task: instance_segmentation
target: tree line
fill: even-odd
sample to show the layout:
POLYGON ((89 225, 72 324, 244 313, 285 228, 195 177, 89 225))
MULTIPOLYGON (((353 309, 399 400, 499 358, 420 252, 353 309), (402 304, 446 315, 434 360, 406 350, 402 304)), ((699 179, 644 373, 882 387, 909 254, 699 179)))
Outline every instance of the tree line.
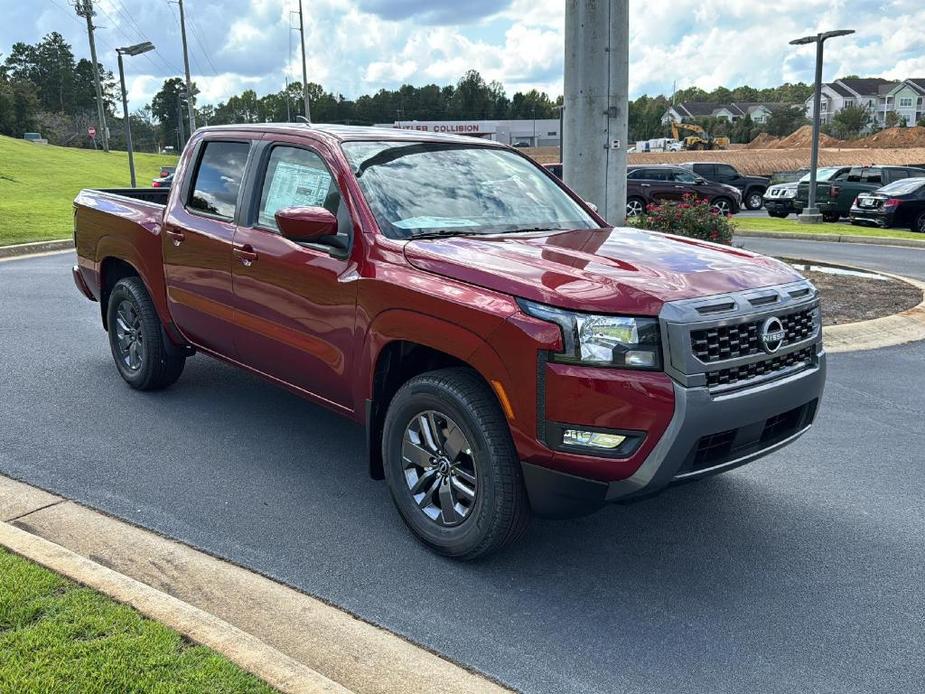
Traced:
MULTIPOLYGON (((88 126, 97 126, 92 62, 75 58, 72 48, 58 32, 52 32, 35 44, 16 43, 0 65, 0 133, 20 138, 25 132, 38 131, 53 144, 86 147, 94 146, 86 134, 88 126)), ((312 121, 361 125, 417 120, 543 119, 558 117, 562 99, 537 90, 518 92, 509 97, 500 81, 486 81, 476 70, 469 70, 453 85, 407 85, 349 99, 312 82, 308 84, 312 121)), ((185 99, 192 98, 198 125, 295 121, 303 112, 302 84, 296 81, 279 91, 260 96, 248 89, 217 104, 198 103, 199 90, 194 83, 191 98, 181 77, 166 79, 149 104, 130 115, 136 148, 150 150, 181 145, 189 135, 185 99)), ((731 89, 720 87, 708 92, 696 87, 679 90, 672 97, 640 95, 629 103, 629 141, 668 136, 671 130, 660 121, 671 104, 686 101, 720 102, 775 102, 801 105, 794 109, 777 109, 766 124, 756 124, 748 116, 733 123, 711 118, 697 119, 713 136, 728 136, 735 142, 748 142, 762 131, 782 137, 806 123, 801 104, 812 94, 812 87, 803 83, 789 84, 759 90, 746 85, 731 89)), ((112 72, 102 64, 97 67, 101 76, 104 105, 113 148, 124 148, 122 120, 114 115, 120 92, 112 72)), ((845 130, 861 129, 853 115, 845 130)))

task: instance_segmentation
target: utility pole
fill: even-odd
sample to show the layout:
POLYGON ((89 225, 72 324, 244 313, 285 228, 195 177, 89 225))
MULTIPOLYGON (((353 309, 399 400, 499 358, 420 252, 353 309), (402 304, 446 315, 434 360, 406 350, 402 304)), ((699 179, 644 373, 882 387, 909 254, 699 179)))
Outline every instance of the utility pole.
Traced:
POLYGON ((75 8, 77 15, 86 19, 93 70, 98 113, 99 127, 101 131, 104 151, 109 152, 109 144, 108 129, 106 123, 99 69, 95 45, 93 18, 94 12, 91 0, 75 0, 75 8))
POLYGON ((611 225, 624 225, 626 209, 626 142, 628 135, 628 0, 567 0, 565 22, 564 119, 564 147, 563 172, 568 185, 586 200, 598 206, 601 214, 611 225))
POLYGON ((304 30, 302 0, 299 0, 299 28, 301 40, 301 52, 303 80, 303 92, 305 116, 308 122, 311 122, 310 103, 308 88, 304 30))
POLYGON ((181 34, 183 53, 186 84, 188 99, 188 113, 190 129, 190 134, 196 130, 193 100, 193 91, 190 73, 189 60, 185 23, 185 17, 183 0, 178 0, 180 18, 181 34))

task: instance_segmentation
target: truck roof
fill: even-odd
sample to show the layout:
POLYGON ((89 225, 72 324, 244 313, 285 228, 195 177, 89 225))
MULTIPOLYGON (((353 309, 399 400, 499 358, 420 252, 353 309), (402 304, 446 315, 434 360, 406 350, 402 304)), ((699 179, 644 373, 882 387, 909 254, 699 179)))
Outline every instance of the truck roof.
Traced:
POLYGON ((378 140, 450 142, 503 147, 501 143, 472 136, 430 132, 411 129, 333 124, 281 123, 259 123, 255 124, 235 124, 201 127, 198 131, 212 132, 217 131, 254 131, 262 133, 269 132, 312 136, 334 142, 378 140))

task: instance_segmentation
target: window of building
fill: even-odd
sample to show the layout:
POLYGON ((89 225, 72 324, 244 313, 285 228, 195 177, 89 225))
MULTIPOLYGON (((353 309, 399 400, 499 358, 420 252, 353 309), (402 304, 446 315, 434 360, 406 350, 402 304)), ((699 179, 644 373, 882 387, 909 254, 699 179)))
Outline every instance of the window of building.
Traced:
POLYGON ((250 147, 250 143, 209 141, 204 146, 187 205, 190 210, 229 219, 234 217, 237 199, 250 147))
POLYGON ((845 99, 844 102, 844 107, 854 106, 854 99, 845 99))
POLYGON ((899 106, 902 108, 911 108, 913 105, 913 97, 901 97, 899 100, 899 106))

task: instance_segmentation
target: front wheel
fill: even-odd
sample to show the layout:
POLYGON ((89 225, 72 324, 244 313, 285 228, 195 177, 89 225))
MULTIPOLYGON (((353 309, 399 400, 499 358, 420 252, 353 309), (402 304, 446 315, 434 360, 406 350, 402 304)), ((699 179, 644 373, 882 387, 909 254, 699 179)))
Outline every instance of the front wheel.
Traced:
POLYGON ((467 368, 450 368, 426 373, 413 378, 399 389, 389 406, 385 420, 382 445, 386 479, 394 502, 404 521, 420 541, 439 554, 460 559, 472 559, 489 554, 513 542, 523 533, 529 521, 530 511, 520 465, 505 417, 492 391, 477 374, 467 368))
POLYGON ((838 213, 826 212, 822 214, 822 218, 824 222, 833 223, 838 222, 842 216, 838 213))
POLYGON ((107 323, 111 350, 117 369, 124 380, 133 388, 140 390, 154 390, 164 388, 174 383, 182 373, 185 363, 185 355, 169 353, 162 336, 161 323, 154 306, 141 279, 137 277, 128 277, 118 281, 110 294, 107 307, 107 323))
POLYGON ((761 208, 763 203, 763 190, 754 190, 748 192, 744 201, 746 208, 750 210, 757 210, 761 208))

